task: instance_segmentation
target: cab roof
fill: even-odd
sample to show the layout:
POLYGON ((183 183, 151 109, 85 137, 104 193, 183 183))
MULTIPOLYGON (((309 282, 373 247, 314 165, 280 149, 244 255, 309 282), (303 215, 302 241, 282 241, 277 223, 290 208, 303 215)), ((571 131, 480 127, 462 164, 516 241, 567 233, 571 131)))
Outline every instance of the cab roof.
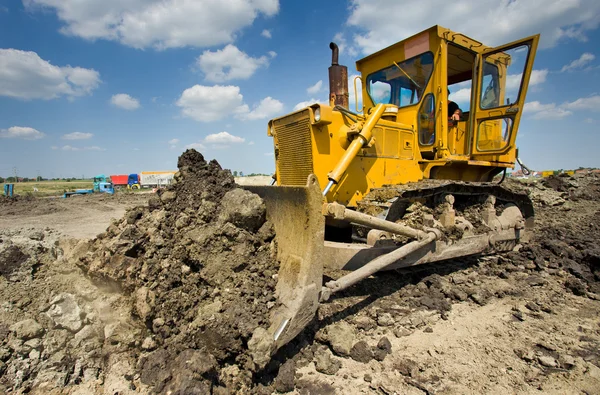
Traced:
POLYGON ((437 40, 430 40, 433 38, 438 38, 455 44, 476 52, 481 52, 490 48, 484 45, 480 42, 461 33, 450 30, 439 25, 434 26, 376 52, 361 59, 356 62, 356 67, 360 72, 364 65, 371 63, 372 60, 381 58, 394 53, 395 60, 402 60, 397 58, 399 52, 404 54, 404 59, 408 59, 421 53, 435 50, 437 40))

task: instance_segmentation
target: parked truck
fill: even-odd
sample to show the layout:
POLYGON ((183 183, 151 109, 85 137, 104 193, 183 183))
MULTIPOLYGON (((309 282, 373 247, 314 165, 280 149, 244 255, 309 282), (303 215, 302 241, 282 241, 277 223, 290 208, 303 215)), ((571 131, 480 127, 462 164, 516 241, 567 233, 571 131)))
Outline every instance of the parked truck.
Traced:
POLYGON ((65 191, 62 198, 68 198, 74 196, 91 194, 96 193, 101 193, 114 194, 114 188, 112 182, 94 182, 94 189, 77 189, 73 191, 65 191))
POLYGON ((120 175, 110 175, 110 179, 113 184, 115 188, 126 187, 128 184, 128 175, 126 174, 122 174, 120 175))
POLYGON ((93 183, 94 181, 93 190, 95 192, 100 192, 100 184, 105 183, 110 183, 110 181, 108 177, 105 176, 107 175, 101 174, 94 176, 93 183))
POLYGON ((141 172, 139 176, 140 182, 140 187, 151 188, 163 187, 169 185, 170 185, 176 172, 174 171, 147 171, 145 172, 141 172))

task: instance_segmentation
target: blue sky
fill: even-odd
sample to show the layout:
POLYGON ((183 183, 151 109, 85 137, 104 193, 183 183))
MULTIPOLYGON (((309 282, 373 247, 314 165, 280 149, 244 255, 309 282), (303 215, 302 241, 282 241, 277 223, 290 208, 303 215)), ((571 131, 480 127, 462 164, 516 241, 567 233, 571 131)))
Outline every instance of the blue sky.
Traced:
MULTIPOLYGON (((327 99, 327 69, 331 57, 328 45, 332 39, 341 45, 341 60, 353 75, 355 60, 436 24, 462 32, 489 45, 498 45, 535 33, 543 34, 518 138, 521 158, 533 169, 575 168, 579 166, 600 167, 598 126, 600 121, 600 4, 597 0, 413 1, 378 0, 328 1, 219 0, 0 0, 0 176, 8 176, 16 166, 20 176, 62 177, 175 169, 178 156, 186 147, 197 147, 207 158, 216 158, 224 167, 239 171, 269 173, 274 170, 271 139, 265 135, 268 119, 290 112, 300 103, 327 99)), ((465 92, 453 91, 453 98, 459 103, 465 92)))

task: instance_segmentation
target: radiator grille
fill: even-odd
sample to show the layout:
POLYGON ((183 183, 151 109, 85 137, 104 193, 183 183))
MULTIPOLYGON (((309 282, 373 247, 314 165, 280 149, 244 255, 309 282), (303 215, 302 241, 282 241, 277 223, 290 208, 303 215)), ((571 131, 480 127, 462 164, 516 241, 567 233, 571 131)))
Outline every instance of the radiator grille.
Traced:
POLYGON ((313 171, 313 164, 310 123, 308 111, 301 113, 294 117, 285 118, 280 120, 274 124, 276 134, 278 142, 278 154, 277 163, 281 180, 281 185, 293 185, 302 186, 306 185, 307 178, 313 171))

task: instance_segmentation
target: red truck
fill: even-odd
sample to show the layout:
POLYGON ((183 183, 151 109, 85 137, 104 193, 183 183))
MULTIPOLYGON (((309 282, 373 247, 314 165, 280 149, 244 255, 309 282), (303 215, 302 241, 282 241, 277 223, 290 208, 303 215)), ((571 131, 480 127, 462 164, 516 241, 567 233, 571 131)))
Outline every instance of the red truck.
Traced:
POLYGON ((128 177, 130 177, 126 174, 124 175, 110 175, 110 178, 112 182, 115 187, 124 187, 128 185, 128 177))

